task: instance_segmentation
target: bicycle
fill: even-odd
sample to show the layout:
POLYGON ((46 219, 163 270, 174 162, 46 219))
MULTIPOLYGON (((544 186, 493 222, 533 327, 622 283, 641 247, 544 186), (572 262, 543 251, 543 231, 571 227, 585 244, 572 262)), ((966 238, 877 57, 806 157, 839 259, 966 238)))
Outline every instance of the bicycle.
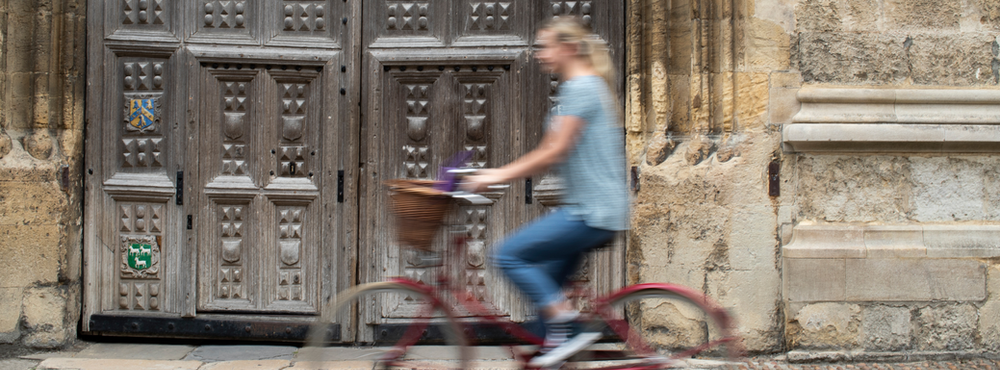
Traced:
MULTIPOLYGON (((697 291, 683 286, 661 283, 646 283, 628 286, 603 297, 595 297, 593 293, 574 285, 567 296, 574 299, 590 299, 592 310, 583 314, 588 325, 597 325, 613 343, 594 346, 575 355, 568 361, 591 369, 611 370, 668 368, 682 363, 684 359, 708 352, 734 360, 743 355, 741 338, 736 334, 733 321, 725 310, 697 291), (703 330, 703 336, 683 342, 665 343, 657 340, 668 327, 642 313, 666 303, 686 305, 680 308, 716 327, 715 331, 703 330)), ((448 271, 443 271, 431 285, 401 277, 357 286, 338 294, 328 314, 352 309, 359 304, 370 304, 384 300, 421 302, 422 309, 408 324, 393 347, 377 357, 379 368, 433 368, 438 364, 407 354, 408 348, 424 339, 443 335, 459 368, 467 368, 471 362, 470 338, 474 328, 492 327, 502 329, 504 333, 519 339, 524 344, 540 346, 544 339, 512 321, 504 320, 465 291, 462 284, 453 284, 448 271), (462 320, 455 315, 459 309, 472 315, 462 320)), ((452 170, 444 187, 441 182, 400 180, 391 184, 393 192, 416 192, 429 201, 425 207, 419 204, 408 206, 421 212, 440 212, 442 200, 457 201, 466 204, 489 201, 480 195, 440 190, 454 187, 456 171, 452 170)), ((431 268, 444 268, 451 265, 449 256, 460 256, 464 252, 467 230, 457 229, 452 232, 448 250, 442 254, 429 253, 425 258, 431 268)), ((310 329, 308 347, 319 347, 330 340, 329 316, 325 316, 310 329)), ((537 354, 537 350, 512 350, 522 367, 537 354)), ((421 237, 410 235, 400 238, 408 242, 429 245, 434 233, 423 232, 421 237)), ((401 228, 428 227, 427 223, 418 225, 412 220, 400 220, 401 228)), ((434 214, 431 219, 437 218, 439 227, 442 217, 434 214)))

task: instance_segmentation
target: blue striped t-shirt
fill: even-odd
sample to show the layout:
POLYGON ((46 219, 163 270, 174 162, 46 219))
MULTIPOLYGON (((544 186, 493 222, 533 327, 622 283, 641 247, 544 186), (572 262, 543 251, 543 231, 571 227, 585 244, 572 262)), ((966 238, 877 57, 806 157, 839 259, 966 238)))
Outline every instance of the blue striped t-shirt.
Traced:
MULTIPOLYGON (((628 228, 629 206, 624 154, 624 136, 622 127, 617 124, 617 111, 607 85, 601 77, 589 75, 576 77, 561 84, 557 96, 557 104, 553 107, 547 122, 552 122, 551 116, 577 116, 585 121, 582 133, 565 161, 556 166, 558 174, 565 182, 566 190, 562 200, 569 214, 579 218, 591 227, 608 230, 624 230, 628 228)), ((557 127, 547 127, 551 130, 557 127)))

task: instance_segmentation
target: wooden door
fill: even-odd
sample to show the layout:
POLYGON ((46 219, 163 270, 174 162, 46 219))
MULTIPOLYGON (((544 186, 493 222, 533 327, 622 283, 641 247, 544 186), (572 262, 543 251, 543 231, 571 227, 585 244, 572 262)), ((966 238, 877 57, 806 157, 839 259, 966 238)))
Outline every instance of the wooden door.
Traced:
POLYGON ((322 300, 352 284, 357 222, 355 182, 358 165, 357 99, 359 92, 356 43, 360 5, 357 1, 327 0, 256 1, 252 0, 120 0, 89 2, 87 189, 85 245, 86 262, 83 331, 117 335, 200 336, 290 339, 303 336, 306 326, 319 312, 322 300))
MULTIPOLYGON (((573 14, 591 23, 596 32, 611 44, 619 69, 622 65, 623 3, 619 1, 545 1, 523 0, 495 1, 389 1, 364 2, 363 62, 363 123, 362 134, 364 174, 362 180, 360 258, 360 282, 373 282, 400 275, 424 282, 433 281, 432 270, 415 267, 413 252, 399 248, 394 236, 383 181, 395 178, 435 179, 440 165, 458 151, 472 150, 474 167, 496 167, 507 163, 534 147, 542 135, 543 120, 556 90, 556 78, 542 73, 531 55, 535 27, 551 17, 573 14)), ((487 255, 500 238, 518 226, 546 211, 546 206, 532 200, 529 182, 518 183, 506 190, 489 194, 493 205, 461 208, 453 221, 469 230, 465 254, 455 267, 455 278, 473 298, 518 322, 528 315, 526 302, 487 263, 487 255)), ((403 322, 417 313, 409 300, 402 299, 363 304, 359 319, 364 324, 356 334, 361 341, 372 340, 375 326, 403 322)), ((601 292, 621 285, 623 265, 619 249, 588 259, 585 277, 601 292)), ((439 236, 437 248, 442 248, 445 238, 439 236)), ((542 177, 532 179, 537 186, 542 177)))
MULTIPOLYGON (((293 339, 300 337, 333 295, 349 286, 402 275, 429 282, 428 272, 411 266, 412 257, 395 244, 382 181, 395 178, 434 178, 441 162, 459 150, 472 150, 474 167, 501 166, 532 148, 541 136, 543 119, 555 90, 555 79, 542 73, 530 56, 536 25, 554 16, 573 14, 588 20, 611 45, 618 67, 622 67, 623 1, 313 0, 117 0, 88 2, 88 38, 84 332, 111 335, 293 339)), ((485 262, 490 249, 502 235, 555 205, 534 200, 528 183, 518 183, 506 190, 490 194, 493 205, 461 208, 454 221, 469 228, 468 252, 455 268, 470 294, 518 322, 529 313, 517 294, 485 262)), ((359 311, 359 317, 337 317, 338 322, 360 321, 360 331, 344 324, 340 331, 343 341, 371 340, 372 326, 409 319, 415 312, 404 302, 378 302, 359 311)), ((621 284, 622 262, 612 251, 588 260, 585 276, 601 291, 621 284)))

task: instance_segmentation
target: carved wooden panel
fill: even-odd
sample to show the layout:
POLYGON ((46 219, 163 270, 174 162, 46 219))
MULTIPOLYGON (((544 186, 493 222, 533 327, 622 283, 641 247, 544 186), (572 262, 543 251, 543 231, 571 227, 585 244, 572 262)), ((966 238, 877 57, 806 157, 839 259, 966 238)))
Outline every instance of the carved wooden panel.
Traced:
POLYGON ((200 309, 207 311, 231 311, 316 313, 321 282, 318 278, 319 207, 311 206, 318 196, 320 181, 315 169, 322 168, 321 121, 318 112, 322 111, 322 82, 317 79, 322 68, 297 65, 246 64, 205 62, 201 64, 206 94, 201 110, 203 117, 201 154, 205 162, 200 171, 206 193, 203 201, 212 205, 202 210, 203 227, 213 230, 207 235, 208 242, 199 248, 200 270, 200 309))
POLYGON ((203 307, 207 309, 250 310, 254 308, 259 296, 254 279, 258 276, 257 259, 259 252, 259 221, 253 212, 254 208, 250 199, 227 199, 213 200, 208 213, 213 227, 207 231, 208 237, 199 254, 203 269, 200 298, 204 301, 203 307))
POLYGON ((162 259, 162 245, 165 217, 163 204, 138 202, 118 202, 118 242, 115 246, 116 256, 113 260, 117 270, 116 278, 117 286, 117 306, 118 310, 141 311, 158 311, 162 308, 161 303, 164 298, 160 288, 164 274, 162 259))
POLYGON ((160 171, 165 166, 166 144, 163 127, 164 117, 167 113, 164 109, 164 87, 165 61, 129 58, 122 64, 122 110, 120 150, 120 165, 123 171, 138 172, 160 171))

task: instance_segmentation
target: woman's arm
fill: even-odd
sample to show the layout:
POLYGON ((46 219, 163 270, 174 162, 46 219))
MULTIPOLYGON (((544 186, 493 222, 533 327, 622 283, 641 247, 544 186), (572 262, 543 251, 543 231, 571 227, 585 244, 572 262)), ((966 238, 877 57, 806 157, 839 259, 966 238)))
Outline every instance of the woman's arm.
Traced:
POLYGON ((466 179, 469 183, 465 187, 469 190, 480 191, 489 185, 508 182, 520 178, 528 177, 543 172, 553 165, 562 162, 574 147, 586 124, 585 120, 577 116, 567 115, 569 116, 554 116, 550 131, 546 132, 537 148, 506 165, 496 169, 482 170, 479 175, 471 176, 466 179))

